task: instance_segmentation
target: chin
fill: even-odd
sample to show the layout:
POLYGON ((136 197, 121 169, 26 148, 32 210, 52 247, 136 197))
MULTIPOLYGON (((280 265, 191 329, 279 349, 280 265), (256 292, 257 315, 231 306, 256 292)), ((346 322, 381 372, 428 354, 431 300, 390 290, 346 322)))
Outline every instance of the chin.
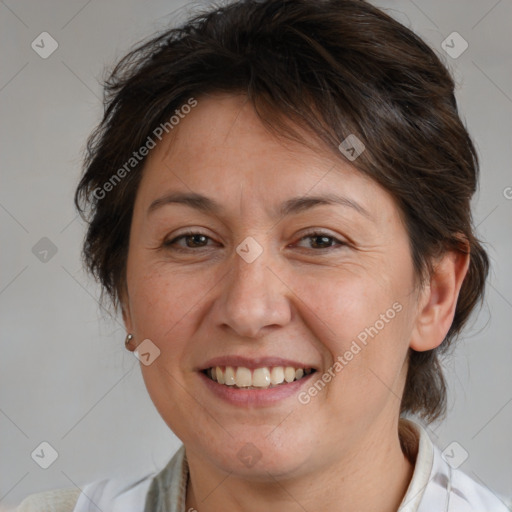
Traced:
POLYGON ((223 471, 258 481, 267 481, 273 477, 283 478, 296 476, 300 473, 305 472, 310 455, 306 450, 307 446, 313 447, 314 443, 302 443, 292 436, 282 439, 277 439, 278 443, 268 434, 272 429, 265 428, 263 433, 259 434, 242 430, 240 436, 234 434, 227 447, 225 442, 217 444, 216 449, 210 444, 199 449, 204 455, 209 454, 209 458, 213 464, 223 471))

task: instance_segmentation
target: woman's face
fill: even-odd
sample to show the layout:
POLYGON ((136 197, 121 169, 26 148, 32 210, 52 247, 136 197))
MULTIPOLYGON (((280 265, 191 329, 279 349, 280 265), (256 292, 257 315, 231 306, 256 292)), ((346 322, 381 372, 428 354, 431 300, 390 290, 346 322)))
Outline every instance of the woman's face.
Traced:
POLYGON ((358 454, 359 449, 396 430, 405 376, 407 352, 418 309, 408 237, 394 201, 385 190, 341 159, 289 142, 283 143, 266 131, 245 97, 221 95, 198 99, 198 104, 149 154, 135 204, 130 236, 124 318, 137 343, 146 340, 147 361, 141 367, 148 392, 163 419, 187 447, 187 454, 200 454, 204 462, 226 471, 261 479, 271 475, 297 475, 358 454), (213 366, 223 369, 220 378, 231 382, 231 371, 238 386, 214 382, 204 371, 213 366), (276 383, 302 374, 285 367, 309 370, 302 379, 265 388, 269 380, 276 383), (259 389, 243 388, 251 384, 259 389))

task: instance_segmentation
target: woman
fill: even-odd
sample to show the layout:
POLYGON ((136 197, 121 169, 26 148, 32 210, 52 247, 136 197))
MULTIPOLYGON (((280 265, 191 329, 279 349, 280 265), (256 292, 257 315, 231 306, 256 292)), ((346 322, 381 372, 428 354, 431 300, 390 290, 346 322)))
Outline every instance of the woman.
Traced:
MULTIPOLYGON (((478 164, 473 145, 458 115, 451 77, 436 55, 412 32, 365 1, 252 0, 215 9, 153 39, 124 58, 108 80, 105 118, 89 141, 86 168, 76 194, 76 205, 90 223, 84 247, 85 262, 123 317, 127 332, 126 347, 137 355, 148 392, 165 422, 183 443, 166 468, 135 483, 112 479, 90 483, 80 492, 54 497, 51 505, 63 510, 182 511, 366 510, 393 511, 506 511, 503 501, 456 468, 457 448, 442 454, 418 423, 404 417, 414 415, 428 423, 446 414, 446 388, 438 358, 453 342, 482 296, 489 262, 472 229, 470 201, 477 187, 478 164)), ((27 501, 18 510, 29 510, 27 501)))

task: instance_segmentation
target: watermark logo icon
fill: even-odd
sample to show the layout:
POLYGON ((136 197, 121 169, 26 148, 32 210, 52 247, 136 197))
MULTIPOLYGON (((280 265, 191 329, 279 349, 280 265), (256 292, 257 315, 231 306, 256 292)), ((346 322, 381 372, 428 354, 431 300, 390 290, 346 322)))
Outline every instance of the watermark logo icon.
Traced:
POLYGON ((238 451, 237 456, 239 459, 246 467, 251 468, 261 459, 262 455, 261 451, 252 443, 247 443, 238 451))
POLYGON ((261 246, 252 236, 247 237, 237 246, 236 251, 247 263, 251 263, 257 259, 258 256, 262 254, 263 250, 261 246))
POLYGON ((44 441, 39 444, 34 450, 31 454, 31 458, 43 469, 47 469, 56 461, 58 457, 58 453, 48 442, 44 441))
POLYGON ((351 134, 341 142, 338 147, 341 153, 350 161, 355 161, 365 150, 365 145, 355 134, 351 134))
POLYGON ((149 339, 146 339, 141 342, 133 353, 138 360, 145 366, 149 366, 160 356, 161 352, 159 348, 149 339))
POLYGON ((443 450, 442 455, 443 460, 449 464, 453 469, 457 469, 459 467, 468 459, 469 455, 467 451, 457 442, 453 441, 443 450))
POLYGON ((51 260, 57 252, 57 247, 48 237, 42 237, 32 248, 32 252, 42 263, 46 263, 51 260))
POLYGON ((49 58, 57 49, 59 45, 57 41, 47 32, 42 32, 32 41, 31 46, 34 51, 43 59, 49 58))
POLYGON ((468 47, 468 43, 458 32, 454 31, 441 43, 441 47, 451 58, 456 59, 462 55, 466 51, 468 47))

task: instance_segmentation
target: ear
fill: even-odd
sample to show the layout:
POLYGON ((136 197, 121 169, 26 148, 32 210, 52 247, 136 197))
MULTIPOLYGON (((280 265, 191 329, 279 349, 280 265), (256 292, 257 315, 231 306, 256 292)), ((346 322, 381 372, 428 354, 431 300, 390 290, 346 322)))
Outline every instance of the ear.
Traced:
POLYGON ((443 254, 436 262, 429 284, 421 291, 418 302, 419 308, 411 338, 410 348, 419 351, 424 351, 434 349, 442 343, 452 324, 461 287, 468 270, 470 261, 469 244, 464 244, 465 248, 460 251, 449 251, 443 254))

